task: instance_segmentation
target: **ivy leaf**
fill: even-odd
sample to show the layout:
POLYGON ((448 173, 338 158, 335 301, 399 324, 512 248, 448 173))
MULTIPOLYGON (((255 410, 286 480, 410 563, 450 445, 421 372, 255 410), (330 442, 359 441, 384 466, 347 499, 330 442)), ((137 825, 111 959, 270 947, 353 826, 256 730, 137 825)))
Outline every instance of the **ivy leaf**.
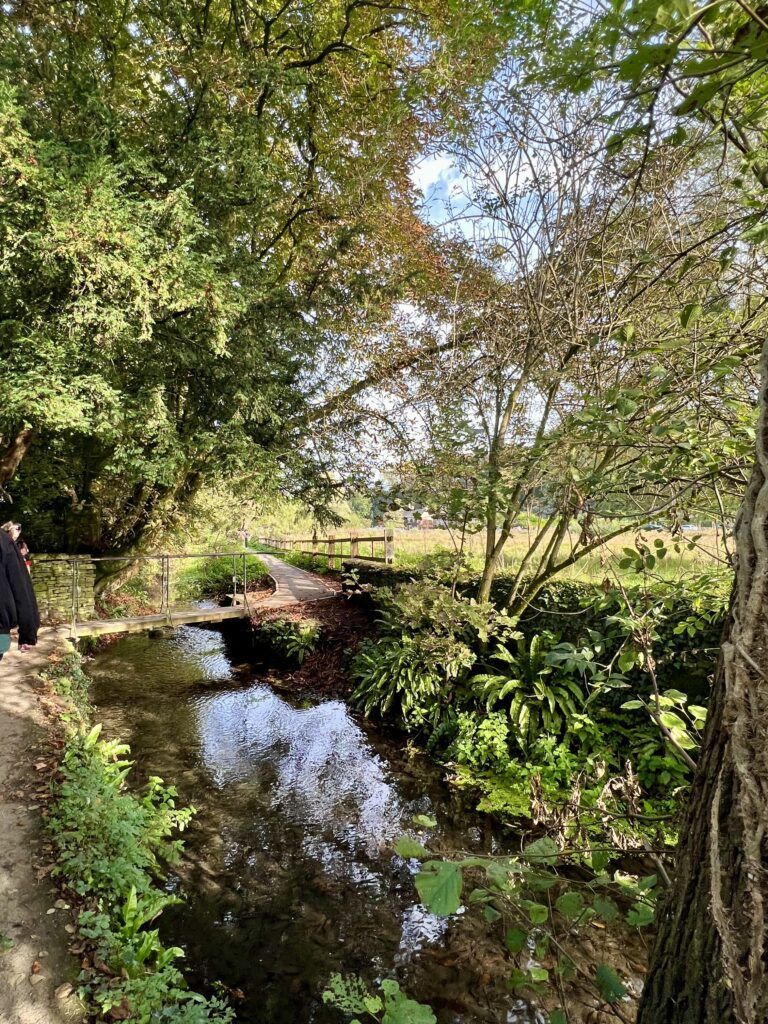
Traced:
POLYGON ((462 873, 458 865, 450 862, 430 862, 427 869, 415 875, 415 884, 421 900, 431 912, 439 916, 449 916, 457 911, 461 903, 462 873))
POLYGON ((550 1014, 549 1019, 549 1024, 567 1024, 567 1019, 563 1010, 557 1009, 550 1014))
POLYGON ((500 919, 502 915, 493 906, 486 906, 484 909, 483 915, 487 923, 494 923, 500 919))
POLYGON ((612 1003, 619 1001, 626 994, 627 990, 614 970, 606 964, 599 964, 596 969, 596 979, 601 996, 605 1002, 612 1003))

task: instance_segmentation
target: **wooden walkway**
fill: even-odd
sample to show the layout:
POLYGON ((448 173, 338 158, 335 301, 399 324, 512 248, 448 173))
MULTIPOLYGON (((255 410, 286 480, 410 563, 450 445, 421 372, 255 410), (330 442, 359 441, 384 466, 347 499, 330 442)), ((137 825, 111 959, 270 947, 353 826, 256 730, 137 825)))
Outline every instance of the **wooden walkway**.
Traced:
POLYGON ((266 608, 280 608, 296 604, 324 600, 334 597, 335 591, 311 573, 284 562, 279 558, 273 555, 258 553, 258 557, 266 565, 270 575, 275 583, 275 592, 267 597, 251 604, 260 610, 266 608))
POLYGON ((77 623, 74 630, 69 626, 62 626, 59 630, 71 639, 83 637, 122 633, 134 633, 152 629, 199 623, 217 623, 230 620, 249 618, 265 609, 277 609, 297 604, 329 599, 335 595, 335 591, 310 573, 291 565, 272 555, 258 553, 258 557, 264 562, 275 584, 275 592, 264 598, 249 597, 248 608, 243 602, 242 595, 238 595, 238 603, 229 607, 194 608, 129 618, 120 618, 104 620, 86 620, 77 623))

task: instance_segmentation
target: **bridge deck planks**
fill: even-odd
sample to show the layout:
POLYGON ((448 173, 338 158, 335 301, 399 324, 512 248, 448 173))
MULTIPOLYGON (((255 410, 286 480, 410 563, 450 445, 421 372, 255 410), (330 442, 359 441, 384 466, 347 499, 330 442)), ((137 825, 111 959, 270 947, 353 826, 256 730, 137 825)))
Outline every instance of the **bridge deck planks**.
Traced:
POLYGON ((247 618, 249 613, 244 606, 188 610, 174 612, 171 617, 163 613, 127 618, 78 622, 76 628, 78 637, 123 633, 141 632, 148 629, 162 627, 168 625, 176 626, 195 623, 219 622, 227 620, 247 618))

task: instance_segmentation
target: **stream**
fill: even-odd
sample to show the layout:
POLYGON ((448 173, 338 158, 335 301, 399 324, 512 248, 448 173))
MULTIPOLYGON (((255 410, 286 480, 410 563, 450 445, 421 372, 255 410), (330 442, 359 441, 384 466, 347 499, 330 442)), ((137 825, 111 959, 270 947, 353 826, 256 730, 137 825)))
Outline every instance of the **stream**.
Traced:
POLYGON ((138 775, 156 774, 177 786, 182 799, 198 810, 187 832, 184 862, 168 880, 170 889, 183 888, 186 902, 163 913, 161 929, 165 942, 183 947, 191 983, 205 990, 218 980, 243 994, 233 1003, 242 1024, 343 1024, 339 1011, 323 1004, 322 991, 331 973, 357 974, 369 982, 393 976, 411 997, 431 1005, 441 1024, 533 1024, 537 1018, 505 989, 503 955, 477 914, 438 920, 419 904, 411 877, 417 866, 392 853, 392 842, 406 830, 441 852, 502 853, 513 845, 442 780, 440 770, 423 755, 408 750, 403 736, 373 727, 338 699, 311 699, 291 694, 289 687, 263 681, 249 664, 241 636, 189 625, 158 638, 128 635, 87 663, 96 715, 108 734, 130 742, 138 775), (433 815, 438 826, 428 831, 412 823, 416 814, 433 815))

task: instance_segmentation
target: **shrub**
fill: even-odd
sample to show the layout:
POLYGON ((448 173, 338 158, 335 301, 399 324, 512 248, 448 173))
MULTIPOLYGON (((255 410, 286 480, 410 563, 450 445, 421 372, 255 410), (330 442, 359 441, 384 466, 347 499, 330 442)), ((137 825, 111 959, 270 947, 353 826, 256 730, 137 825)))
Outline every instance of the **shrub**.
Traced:
POLYGON ((381 640, 362 643, 352 665, 352 673, 357 682, 353 698, 367 713, 395 714, 409 729, 427 721, 435 729, 454 702, 477 658, 477 652, 493 638, 501 639, 511 634, 512 621, 491 605, 464 598, 455 598, 447 586, 414 583, 380 596, 381 606, 379 624, 381 640))
POLYGON ((167 906, 180 900, 163 892, 157 883, 166 865, 177 863, 183 847, 177 835, 188 823, 195 810, 178 806, 176 790, 151 776, 143 792, 134 794, 125 785, 134 764, 127 758, 128 746, 101 738, 101 725, 89 727, 84 673, 72 651, 55 666, 51 679, 55 691, 70 702, 70 710, 63 718, 67 740, 48 824, 56 852, 56 875, 83 901, 78 920, 78 933, 90 943, 108 971, 85 969, 81 975, 80 994, 102 1018, 129 1019, 137 1024, 231 1024, 235 1016, 223 1001, 190 991, 183 976, 173 962, 184 954, 179 948, 164 946, 157 929, 147 928, 167 906))
POLYGON ((277 618, 263 624, 258 632, 257 641, 270 651, 272 655, 288 664, 301 665, 309 654, 317 648, 321 633, 321 627, 315 620, 309 619, 299 622, 283 618, 277 618))

